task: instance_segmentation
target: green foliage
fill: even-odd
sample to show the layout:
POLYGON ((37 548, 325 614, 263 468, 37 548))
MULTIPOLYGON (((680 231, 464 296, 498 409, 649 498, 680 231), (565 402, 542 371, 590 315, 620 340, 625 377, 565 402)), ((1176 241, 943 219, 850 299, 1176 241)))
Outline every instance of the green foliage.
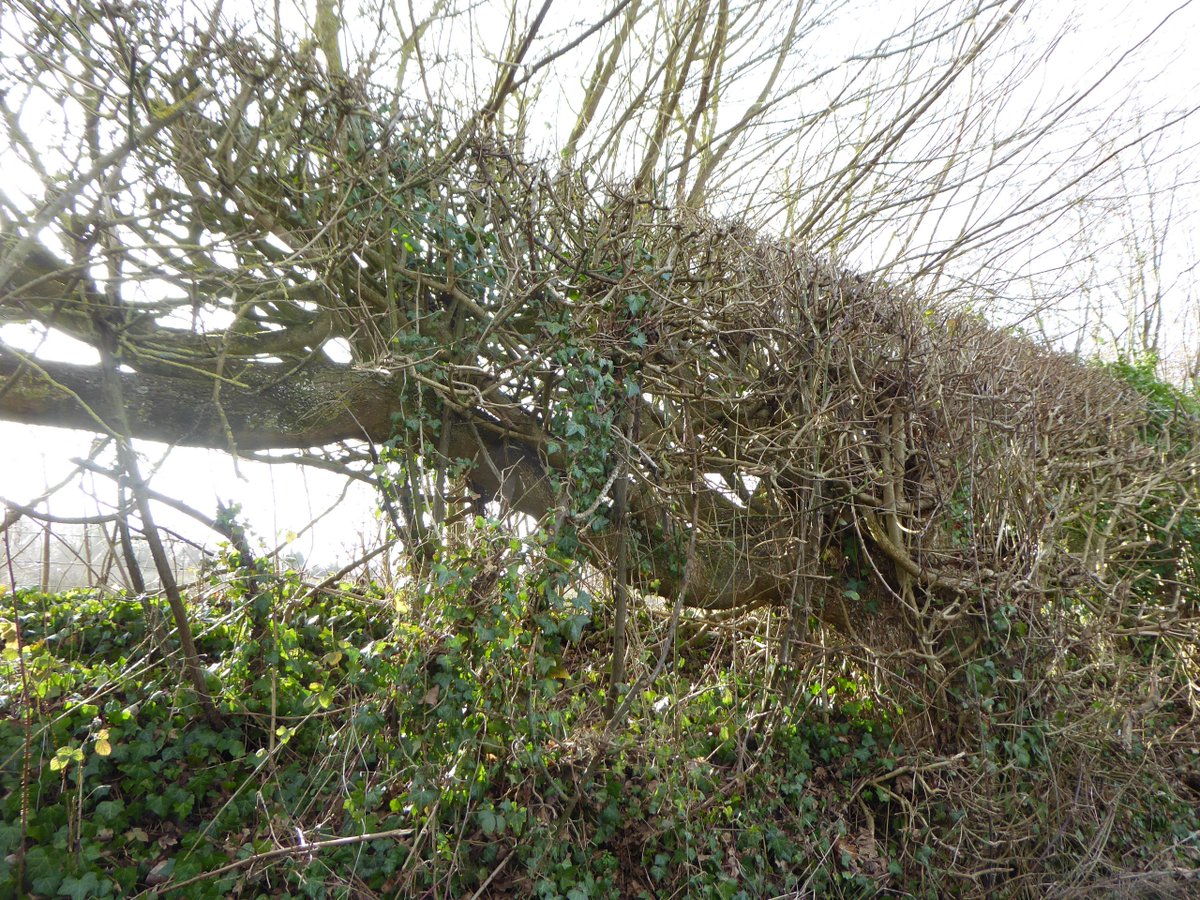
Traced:
MULTIPOLYGON (((1023 894, 1019 870, 1001 865, 985 886, 965 877, 952 835, 970 849, 972 816, 1025 822, 1019 850, 1061 874, 1086 850, 1110 859, 1137 851, 1146 865, 1194 864, 1197 814, 1151 762, 1155 732, 1147 729, 1131 753, 1097 737, 1124 715, 1115 699, 1096 711, 1090 732, 1065 717, 1079 697, 1037 689, 1012 651, 1025 625, 1017 605, 1001 604, 993 611, 990 640, 947 685, 948 706, 976 715, 974 729, 945 754, 911 735, 921 709, 907 711, 851 662, 784 668, 742 655, 738 641, 695 644, 652 683, 638 682, 624 719, 608 724, 601 713, 611 642, 606 605, 587 594, 582 573, 560 543, 539 534, 520 540, 480 521, 464 546, 436 551, 422 582, 385 595, 338 589, 311 596, 296 574, 261 575, 268 629, 261 635, 244 579, 213 573, 209 590, 192 602, 197 638, 225 722, 215 729, 198 712, 165 648, 151 646, 139 601, 87 593, 9 596, 17 627, 5 628, 0 684, 6 714, 0 729, 0 895, 15 894, 19 860, 26 890, 45 896, 114 897, 189 882, 174 896, 221 897, 234 893, 297 896, 472 894, 491 878, 489 890, 531 897, 759 897, 811 891, 823 896, 1023 894), (1089 796, 1107 797, 1117 818, 1079 816, 1060 773, 1089 780, 1089 796), (351 841, 205 877, 207 873, 265 852, 340 838, 351 841)), ((1094 673, 1075 692, 1115 696, 1094 671, 1068 656, 1062 672, 1094 673)), ((648 672, 658 651, 649 645, 632 670, 648 672)), ((637 627, 654 629, 655 618, 643 609, 637 627)))
POLYGON ((1134 593, 1146 602, 1156 603, 1171 602, 1186 604, 1190 610, 1200 609, 1200 476, 1193 460, 1200 447, 1200 396, 1187 393, 1157 377, 1157 358, 1148 356, 1136 359, 1122 358, 1105 366, 1110 372, 1135 391, 1143 400, 1146 418, 1141 437, 1159 457, 1158 463, 1164 471, 1181 466, 1191 474, 1166 479, 1154 490, 1146 494, 1137 511, 1143 543, 1134 559, 1124 567, 1122 574, 1129 575, 1134 593))
POLYGON ((1158 359, 1151 354, 1135 358, 1123 357, 1103 365, 1110 373, 1135 390, 1144 400, 1148 420, 1145 435, 1147 440, 1158 442, 1170 438, 1178 449, 1189 449, 1196 436, 1195 423, 1200 417, 1200 397, 1187 393, 1158 377, 1158 359))

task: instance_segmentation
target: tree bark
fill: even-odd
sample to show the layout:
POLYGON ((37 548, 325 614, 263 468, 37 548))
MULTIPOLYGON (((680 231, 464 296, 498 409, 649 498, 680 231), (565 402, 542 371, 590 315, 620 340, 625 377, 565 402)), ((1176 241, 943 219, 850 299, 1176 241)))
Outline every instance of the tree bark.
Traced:
MULTIPOLYGON (((249 363, 234 369, 220 391, 220 412, 213 401, 212 376, 192 371, 178 377, 125 371, 119 374, 131 436, 183 446, 251 450, 318 447, 338 442, 368 439, 381 444, 393 436, 392 414, 400 408, 400 378, 395 374, 315 361, 300 365, 249 363)), ((23 359, 0 346, 0 418, 31 424, 116 433, 119 417, 111 406, 100 367, 23 359)), ((513 509, 539 519, 553 511, 557 499, 549 472, 564 463, 529 441, 498 434, 492 420, 463 411, 447 417, 446 455, 452 460, 465 459, 473 462, 472 484, 488 496, 504 495, 513 509)), ((670 596, 678 589, 686 589, 685 604, 697 608, 730 609, 779 601, 791 595, 791 573, 779 571, 772 560, 753 564, 728 541, 701 539, 701 550, 686 588, 676 560, 652 559, 649 573, 630 565, 630 579, 637 587, 670 596)), ((644 485, 629 485, 629 516, 644 525, 663 522, 665 512, 644 485)), ((611 529, 596 534, 584 528, 583 542, 598 559, 616 550, 611 529)), ((700 504, 711 522, 719 513, 715 496, 700 504)))

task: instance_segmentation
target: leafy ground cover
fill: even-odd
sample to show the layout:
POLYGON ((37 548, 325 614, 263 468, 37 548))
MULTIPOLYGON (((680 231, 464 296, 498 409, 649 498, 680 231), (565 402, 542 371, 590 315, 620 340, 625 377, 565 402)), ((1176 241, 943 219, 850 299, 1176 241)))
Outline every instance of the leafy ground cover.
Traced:
POLYGON ((612 642, 605 606, 593 603, 571 563, 538 538, 519 541, 484 525, 407 588, 311 591, 294 572, 253 582, 260 593, 247 597, 242 582, 223 576, 191 592, 194 625, 221 721, 208 722, 182 684, 173 644, 155 642, 144 603, 121 595, 19 593, 5 597, 0 744, 0 896, 26 890, 37 896, 402 896, 675 897, 1036 895, 1138 890, 1183 896, 1200 858, 1192 765, 1196 747, 1185 696, 1163 691, 1147 706, 1144 677, 1164 679, 1164 660, 1137 646, 1100 667, 1081 653, 1061 659, 1061 685, 1032 685, 992 664, 974 664, 945 701, 969 726, 920 731, 912 723, 926 718, 883 691, 851 649, 811 637, 780 663, 770 615, 722 623, 685 621, 668 647, 668 615, 647 610, 635 625, 631 683, 612 717, 605 689, 612 642), (992 712, 1024 727, 988 730, 992 712), (998 714, 1011 703, 1024 704, 1020 717, 998 714))

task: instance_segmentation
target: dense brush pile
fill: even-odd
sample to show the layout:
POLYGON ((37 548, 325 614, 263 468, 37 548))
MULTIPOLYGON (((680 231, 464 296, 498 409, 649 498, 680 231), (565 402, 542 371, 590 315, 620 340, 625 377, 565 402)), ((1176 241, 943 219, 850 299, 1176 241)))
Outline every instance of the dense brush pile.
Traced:
POLYGON ((4 234, 6 321, 37 323, 105 350, 105 370, 0 352, 6 413, 21 421, 94 428, 99 415, 125 451, 111 474, 143 504, 139 528, 156 535, 131 440, 166 439, 238 452, 309 448, 302 460, 376 481, 405 575, 394 582, 315 586, 260 559, 227 510, 208 523, 231 541, 223 571, 173 604, 174 630, 158 628, 150 599, 13 592, 4 598, 0 671, 0 894, 111 896, 176 890, 179 896, 831 896, 1194 895, 1200 864, 1197 656, 1200 586, 1200 402, 1155 379, 1152 360, 1092 366, 1048 351, 967 311, 928 304, 894 277, 861 277, 810 250, 658 201, 648 175, 633 191, 530 163, 492 130, 494 115, 450 126, 392 90, 323 72, 311 50, 179 26, 170 10, 148 3, 132 44, 156 59, 136 87, 149 117, 136 129, 129 80, 125 29, 71 29, 38 12, 27 25, 44 73, 65 74, 63 122, 101 120, 124 143, 122 170, 61 231, 67 256, 33 232, 4 234), (73 72, 113 71, 77 96, 73 72), (96 221, 95 240, 77 238, 76 225, 96 221), (198 654, 180 639, 193 618, 198 654))
POLYGON ((0 760, 0 893, 24 888, 38 895, 119 896, 178 888, 177 896, 440 896, 645 897, 874 896, 1188 896, 1200 858, 1194 788, 1200 768, 1186 648, 1159 635, 1105 635, 1097 628, 1045 661, 1023 648, 1029 625, 1012 603, 997 606, 985 637, 938 699, 937 716, 957 723, 921 746, 906 737, 934 708, 885 690, 877 660, 833 633, 792 634, 788 661, 779 652, 788 617, 767 611, 723 621, 685 615, 673 631, 666 617, 646 609, 630 622, 629 687, 612 717, 604 699, 613 645, 611 612, 589 589, 591 579, 542 535, 518 541, 481 522, 431 564, 426 579, 387 591, 375 583, 313 594, 294 573, 259 581, 253 598, 226 575, 191 591, 196 630, 223 721, 209 725, 179 682, 173 649, 148 635, 143 604, 115 597, 24 593, 4 598, 21 629, 6 625, 0 760), (254 637, 263 606, 272 626, 254 637))

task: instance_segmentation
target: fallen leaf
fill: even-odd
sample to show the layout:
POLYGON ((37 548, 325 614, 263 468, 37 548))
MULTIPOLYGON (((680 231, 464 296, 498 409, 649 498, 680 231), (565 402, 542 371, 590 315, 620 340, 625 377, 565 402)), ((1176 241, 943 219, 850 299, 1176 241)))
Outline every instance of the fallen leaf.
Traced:
POLYGON ((146 881, 148 885, 153 886, 160 884, 168 880, 170 876, 170 872, 173 867, 173 860, 169 859, 163 859, 153 866, 147 876, 146 881))

